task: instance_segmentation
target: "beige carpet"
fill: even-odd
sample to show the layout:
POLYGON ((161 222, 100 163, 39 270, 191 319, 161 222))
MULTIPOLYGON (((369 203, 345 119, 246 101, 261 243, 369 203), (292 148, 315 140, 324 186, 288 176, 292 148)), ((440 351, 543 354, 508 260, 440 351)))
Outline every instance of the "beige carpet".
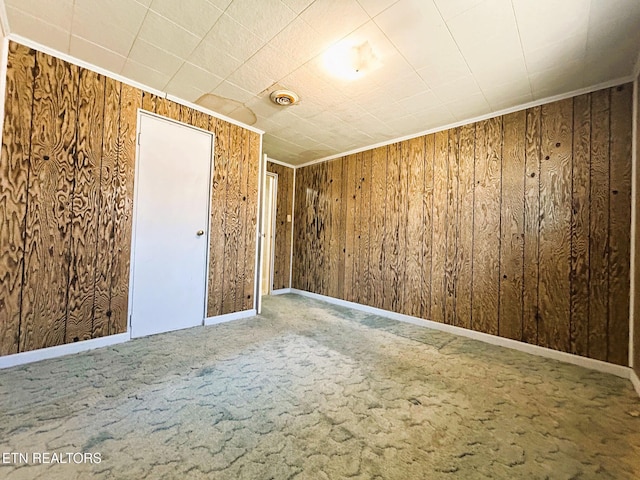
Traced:
POLYGON ((154 336, 113 347, 0 372, 0 455, 0 478, 5 479, 324 479, 640 479, 640 402, 629 381, 576 367, 291 295, 265 299, 263 316, 226 324, 154 336), (74 453, 100 454, 100 463, 75 463, 74 453), (43 463, 43 453, 56 454, 64 463, 43 463), (29 463, 7 457, 6 453, 24 453, 29 463))

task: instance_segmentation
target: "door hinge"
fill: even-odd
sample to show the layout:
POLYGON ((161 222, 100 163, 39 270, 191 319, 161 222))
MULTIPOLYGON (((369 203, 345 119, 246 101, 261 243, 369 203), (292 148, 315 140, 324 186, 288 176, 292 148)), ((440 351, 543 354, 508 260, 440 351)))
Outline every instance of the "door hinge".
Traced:
POLYGON ((137 141, 138 140, 137 144, 139 145, 141 144, 140 142, 141 132, 139 132, 138 135, 137 141))

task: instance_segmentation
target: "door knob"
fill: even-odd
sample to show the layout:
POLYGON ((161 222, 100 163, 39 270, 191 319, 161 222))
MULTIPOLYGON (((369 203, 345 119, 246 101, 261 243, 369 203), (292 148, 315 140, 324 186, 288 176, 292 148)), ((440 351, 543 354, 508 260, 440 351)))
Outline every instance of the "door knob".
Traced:
POLYGON ((204 230, 199 230, 196 232, 197 236, 201 236, 204 235, 204 230))

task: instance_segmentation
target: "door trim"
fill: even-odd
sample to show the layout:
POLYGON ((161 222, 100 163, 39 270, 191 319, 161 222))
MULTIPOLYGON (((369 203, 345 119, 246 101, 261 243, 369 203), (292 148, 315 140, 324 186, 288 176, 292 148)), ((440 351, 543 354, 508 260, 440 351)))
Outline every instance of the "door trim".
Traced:
POLYGON ((203 301, 203 316, 201 325, 204 325, 207 314, 209 287, 209 267, 211 247, 210 240, 212 190, 212 181, 215 165, 215 134, 213 132, 151 112, 138 108, 137 110, 135 166, 133 203, 132 212, 132 223, 131 246, 128 293, 128 307, 127 334, 132 339, 132 328, 131 324, 133 311, 133 281, 135 269, 135 250, 137 230, 137 213, 140 160, 140 144, 139 139, 142 116, 153 117, 207 134, 211 136, 211 147, 208 180, 209 189, 208 193, 207 216, 207 223, 205 227, 206 245, 206 259, 204 267, 205 271, 205 293, 203 301))

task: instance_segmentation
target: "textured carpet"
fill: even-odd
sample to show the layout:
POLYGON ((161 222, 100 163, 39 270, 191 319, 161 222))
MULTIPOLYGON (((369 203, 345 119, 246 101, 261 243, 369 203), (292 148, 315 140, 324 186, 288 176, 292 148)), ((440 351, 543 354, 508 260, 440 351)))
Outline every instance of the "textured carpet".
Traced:
POLYGON ((629 381, 561 363, 288 294, 265 299, 263 316, 211 327, 202 327, 135 340, 118 346, 0 371, 0 469, 0 479, 13 479, 307 479, 640 479, 640 402, 629 381), (73 453, 100 454, 100 462, 75 463, 73 453), (24 453, 28 463, 6 455, 24 453))

